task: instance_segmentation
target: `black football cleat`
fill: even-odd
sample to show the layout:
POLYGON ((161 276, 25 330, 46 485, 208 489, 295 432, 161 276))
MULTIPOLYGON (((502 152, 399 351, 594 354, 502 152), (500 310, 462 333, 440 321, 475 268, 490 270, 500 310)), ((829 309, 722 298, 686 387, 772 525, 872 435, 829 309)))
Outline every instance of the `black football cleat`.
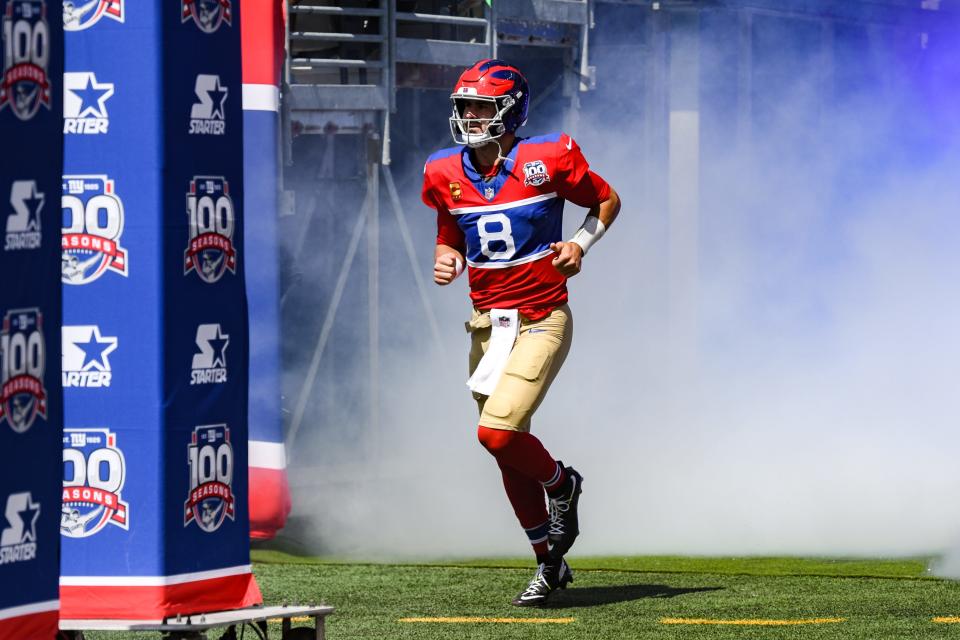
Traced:
POLYGON ((525 590, 512 600, 512 605, 523 607, 544 605, 551 593, 558 589, 566 588, 567 584, 573 582, 573 572, 562 557, 558 562, 541 563, 538 567, 535 575, 525 590))
POLYGON ((554 559, 560 559, 564 557, 573 545, 579 533, 578 522, 578 505, 583 479, 581 475, 571 467, 566 467, 567 481, 561 495, 549 497, 549 517, 548 544, 550 557, 554 559))

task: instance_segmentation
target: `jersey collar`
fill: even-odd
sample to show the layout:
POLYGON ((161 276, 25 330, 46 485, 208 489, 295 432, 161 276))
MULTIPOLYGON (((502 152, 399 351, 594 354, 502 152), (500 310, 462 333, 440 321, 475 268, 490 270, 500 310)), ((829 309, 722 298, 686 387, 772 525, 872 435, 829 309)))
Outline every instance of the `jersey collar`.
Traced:
POLYGON ((481 196, 488 201, 494 200, 507 179, 512 175, 517 153, 523 139, 517 138, 511 150, 506 155, 506 160, 500 165, 496 174, 489 181, 473 166, 468 146, 463 148, 461 155, 463 168, 466 176, 481 196))

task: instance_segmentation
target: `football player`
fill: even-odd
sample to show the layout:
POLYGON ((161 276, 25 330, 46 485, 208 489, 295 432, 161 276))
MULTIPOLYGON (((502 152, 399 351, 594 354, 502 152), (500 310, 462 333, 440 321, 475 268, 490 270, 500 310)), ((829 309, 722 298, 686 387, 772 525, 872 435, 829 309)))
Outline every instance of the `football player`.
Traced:
POLYGON ((537 606, 546 603, 549 595, 574 579, 564 557, 578 535, 578 504, 583 478, 577 471, 552 457, 530 430, 531 419, 567 355, 572 339, 572 319, 565 280, 580 272, 583 258, 615 219, 621 206, 616 190, 590 169, 576 142, 564 132, 521 139, 516 132, 526 121, 530 98, 529 86, 519 69, 501 60, 486 59, 476 63, 461 75, 452 94, 451 134, 458 146, 431 154, 424 167, 423 201, 438 212, 434 278, 438 285, 448 285, 466 269, 474 311, 466 327, 471 336, 469 385, 480 410, 478 440, 496 459, 510 503, 532 546, 539 567, 527 588, 512 601, 515 606, 537 606), (567 241, 562 241, 562 211, 567 200, 589 210, 582 227, 567 241))

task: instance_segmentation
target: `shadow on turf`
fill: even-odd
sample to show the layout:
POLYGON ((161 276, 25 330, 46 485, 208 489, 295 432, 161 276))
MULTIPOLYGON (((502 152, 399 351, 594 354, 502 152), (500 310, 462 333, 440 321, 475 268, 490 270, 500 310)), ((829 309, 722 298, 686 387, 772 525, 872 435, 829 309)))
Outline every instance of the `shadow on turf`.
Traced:
POLYGON ((552 595, 550 601, 543 607, 554 609, 595 606, 642 599, 647 598, 670 598, 684 594, 722 590, 722 587, 675 588, 664 585, 635 584, 618 586, 571 588, 560 591, 552 595))

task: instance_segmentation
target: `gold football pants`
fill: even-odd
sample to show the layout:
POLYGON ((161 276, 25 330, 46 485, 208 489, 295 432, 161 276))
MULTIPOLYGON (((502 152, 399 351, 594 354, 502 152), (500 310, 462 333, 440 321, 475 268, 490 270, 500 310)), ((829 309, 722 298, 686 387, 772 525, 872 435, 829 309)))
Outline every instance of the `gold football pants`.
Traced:
MULTIPOLYGON (((572 315, 568 306, 564 305, 555 309, 546 317, 537 321, 531 321, 521 316, 519 333, 509 357, 504 371, 492 394, 488 396, 473 392, 480 412, 480 424, 489 428, 528 432, 532 416, 541 403, 547 391, 560 369, 569 351, 572 338, 572 315)), ((489 312, 474 311, 471 320, 466 324, 471 336, 469 366, 471 376, 488 347, 491 335, 491 321, 489 312)))

